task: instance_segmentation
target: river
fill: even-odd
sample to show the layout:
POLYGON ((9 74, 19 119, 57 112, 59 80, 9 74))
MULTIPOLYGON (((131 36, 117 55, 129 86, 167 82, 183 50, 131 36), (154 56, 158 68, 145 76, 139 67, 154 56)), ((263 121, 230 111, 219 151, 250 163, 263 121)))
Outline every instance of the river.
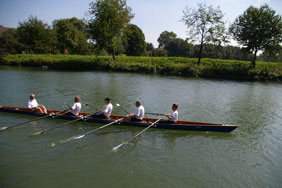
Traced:
MULTIPOLYGON (((179 103, 179 119, 183 120, 216 123, 234 124, 239 126, 236 130, 230 133, 220 133, 149 129, 132 143, 124 147, 117 152, 112 151, 113 147, 129 139, 143 129, 113 125, 87 136, 83 139, 62 143, 60 141, 96 128, 102 125, 79 122, 74 123, 39 136, 32 137, 27 135, 68 121, 52 119, 45 119, 0 132, 0 187, 57 188, 68 187, 103 187, 130 188, 159 187, 163 188, 180 187, 220 187, 224 188, 253 187, 282 187, 282 85, 278 83, 246 82, 241 82, 185 78, 169 76, 147 75, 131 73, 85 72, 65 72, 28 68, 0 67, 0 105, 25 107, 30 93, 35 93, 38 102, 43 104, 49 109, 66 110, 65 102, 72 105, 74 96, 79 95, 83 103, 88 103, 103 109, 104 97, 111 97, 113 104, 118 103, 131 112, 135 112, 135 100, 141 100, 147 112, 162 113, 170 113, 172 103, 179 103), (52 142, 58 143, 52 148, 52 142)), ((0 127, 12 125, 33 119, 34 117, 0 112, 0 127)), ((114 106, 113 114, 125 114, 118 107, 114 106)), ((83 106, 82 112, 95 112, 91 108, 83 106)))

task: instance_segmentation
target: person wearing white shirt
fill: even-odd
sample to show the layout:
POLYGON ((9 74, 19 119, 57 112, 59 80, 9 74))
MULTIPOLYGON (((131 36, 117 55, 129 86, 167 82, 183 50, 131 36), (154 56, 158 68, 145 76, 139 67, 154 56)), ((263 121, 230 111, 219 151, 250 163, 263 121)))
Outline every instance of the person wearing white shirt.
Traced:
POLYGON ((136 111, 135 115, 134 113, 130 114, 129 115, 131 119, 131 121, 142 121, 144 117, 145 111, 144 107, 142 105, 140 100, 137 100, 135 104, 137 108, 136 111))
POLYGON ((113 106, 111 102, 111 99, 107 97, 107 98, 104 99, 106 105, 105 106, 104 110, 100 110, 100 111, 92 115, 90 116, 94 118, 109 119, 112 111, 113 110, 113 106))
POLYGON ((28 109, 30 109, 32 111, 36 111, 38 113, 47 113, 47 111, 44 105, 40 104, 38 104, 35 98, 35 96, 32 92, 30 95, 30 99, 28 101, 28 109))
POLYGON ((178 110, 178 104, 173 104, 172 107, 173 112, 170 114, 166 114, 164 115, 168 117, 167 123, 176 123, 178 119, 178 113, 177 108, 178 110))
POLYGON ((81 108, 80 97, 78 96, 76 96, 74 100, 75 102, 72 107, 69 108, 70 112, 69 112, 63 115, 67 115, 69 116, 73 115, 78 116, 80 112, 81 108))
POLYGON ((106 105, 105 106, 104 110, 100 111, 107 117, 105 118, 110 118, 111 113, 113 109, 113 105, 111 103, 111 99, 107 97, 105 100, 106 105))

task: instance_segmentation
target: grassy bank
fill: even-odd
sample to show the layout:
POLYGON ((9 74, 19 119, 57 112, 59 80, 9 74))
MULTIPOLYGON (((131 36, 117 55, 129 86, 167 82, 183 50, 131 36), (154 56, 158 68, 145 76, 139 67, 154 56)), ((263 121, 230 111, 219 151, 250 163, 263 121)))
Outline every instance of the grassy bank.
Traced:
POLYGON ((2 55, 0 58, 0 65, 18 66, 41 67, 47 67, 51 69, 78 71, 92 71, 90 70, 107 71, 134 72, 143 73, 150 73, 168 75, 177 75, 191 77, 216 78, 240 80, 261 80, 268 81, 266 80, 281 81, 282 79, 282 63, 257 62, 257 67, 253 69, 250 62, 233 60, 206 59, 202 59, 200 66, 197 66, 197 59, 193 58, 169 57, 134 57, 118 56, 116 62, 112 61, 111 57, 103 56, 95 57, 97 56, 62 55, 2 55))

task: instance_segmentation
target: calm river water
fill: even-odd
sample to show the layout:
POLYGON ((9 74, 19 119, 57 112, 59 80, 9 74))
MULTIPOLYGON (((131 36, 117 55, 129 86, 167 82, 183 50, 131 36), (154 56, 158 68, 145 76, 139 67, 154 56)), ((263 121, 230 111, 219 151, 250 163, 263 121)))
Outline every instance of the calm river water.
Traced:
MULTIPOLYGON (((59 142, 71 136, 80 134, 98 127, 102 124, 95 124, 76 122, 43 135, 30 137, 29 134, 67 122, 63 120, 45 119, 0 132, 0 187, 56 188, 69 187, 101 187, 134 188, 157 187, 165 188, 184 187, 257 187, 282 187, 282 85, 277 83, 241 82, 197 79, 124 73, 86 72, 62 72, 24 68, 0 67, 0 105, 25 107, 30 93, 35 92, 38 102, 44 104, 47 108, 62 110, 66 108, 64 101, 72 105, 75 94, 81 96, 82 103, 88 103, 103 109, 103 99, 108 96, 112 99, 113 103, 118 103, 130 111, 135 112, 134 101, 140 98, 147 112, 162 113, 169 113, 173 102, 179 103, 179 119, 184 120, 217 123, 235 124, 241 126, 231 133, 212 133, 149 129, 131 144, 127 145, 117 152, 112 152, 112 148, 138 133, 143 128, 137 128, 118 126, 113 125, 81 139, 57 144, 51 148, 51 142, 59 142)), ((35 117, 0 112, 0 126, 7 126, 30 120, 35 117)), ((116 107, 112 114, 125 114, 116 107)), ((83 107, 82 111, 93 112, 91 108, 83 107)))

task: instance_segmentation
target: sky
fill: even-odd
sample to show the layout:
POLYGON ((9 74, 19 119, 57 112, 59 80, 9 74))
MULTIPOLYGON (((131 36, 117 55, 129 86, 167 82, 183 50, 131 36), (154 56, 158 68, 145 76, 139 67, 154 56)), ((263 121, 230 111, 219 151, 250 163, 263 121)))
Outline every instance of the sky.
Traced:
MULTIPOLYGON (((183 16, 183 11, 185 7, 196 8, 198 3, 204 3, 207 5, 212 5, 214 9, 219 6, 224 15, 224 19, 228 25, 234 21, 236 17, 240 15, 250 6, 260 7, 262 5, 266 3, 279 14, 282 15, 282 0, 127 0, 127 5, 132 8, 132 11, 135 15, 131 22, 141 28, 145 36, 146 43, 147 42, 153 43, 154 47, 158 47, 157 39, 163 31, 171 31, 178 35, 176 36, 183 39, 187 38, 185 23, 180 21, 183 16)), ((27 20, 30 15, 35 16, 39 19, 51 25, 53 21, 58 19, 76 17, 80 19, 86 18, 87 12, 89 9, 89 3, 94 0, 0 0, 0 25, 7 27, 17 28, 19 22, 27 20)))

